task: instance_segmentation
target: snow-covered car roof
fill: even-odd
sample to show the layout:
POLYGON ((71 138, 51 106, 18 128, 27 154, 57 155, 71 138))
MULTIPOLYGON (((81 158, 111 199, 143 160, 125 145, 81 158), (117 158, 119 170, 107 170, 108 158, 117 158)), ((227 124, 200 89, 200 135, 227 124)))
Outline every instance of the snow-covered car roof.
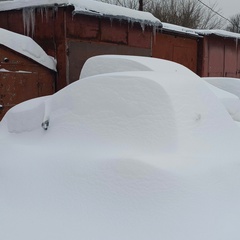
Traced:
POLYGON ((54 58, 46 54, 46 53, 32 38, 19 34, 0 28, 0 44, 5 46, 27 57, 52 70, 56 71, 56 62, 54 58))
POLYGON ((62 6, 73 5, 75 9, 74 12, 77 13, 81 13, 89 15, 105 16, 111 18, 115 18, 123 20, 126 20, 134 22, 139 22, 143 25, 150 25, 155 27, 159 27, 162 25, 160 20, 154 17, 151 13, 140 11, 135 10, 123 7, 101 2, 96 1, 92 0, 11 0, 13 1, 0 2, 0 11, 12 10, 13 9, 20 9, 30 7, 38 7, 53 6, 57 7, 58 6, 62 6))
MULTIPOLYGON (((187 68, 177 63, 162 59, 152 58, 139 56, 117 55, 100 55, 89 58, 85 63, 81 71, 80 75, 80 79, 101 74, 109 73, 113 73, 131 71, 151 71, 158 72, 162 74, 177 74, 191 76, 192 80, 201 78, 187 68)), ((209 83, 204 84, 217 96, 228 112, 235 121, 240 121, 240 101, 237 96, 213 86, 209 83)))
POLYGON ((151 58, 147 57, 139 56, 117 55, 99 55, 90 58, 86 61, 82 69, 80 74, 80 78, 82 78, 100 74, 105 73, 121 72, 132 71, 154 71, 164 73, 181 73, 193 76, 197 75, 184 66, 174 62, 168 60, 160 59, 152 57, 151 58))

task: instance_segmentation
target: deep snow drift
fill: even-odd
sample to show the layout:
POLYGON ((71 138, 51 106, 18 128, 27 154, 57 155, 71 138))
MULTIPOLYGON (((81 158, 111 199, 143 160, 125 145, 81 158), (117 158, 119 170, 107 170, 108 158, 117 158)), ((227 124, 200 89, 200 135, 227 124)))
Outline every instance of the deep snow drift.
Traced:
MULTIPOLYGON (((70 85, 52 96, 33 100, 20 104, 9 111, 0 124, 0 148, 1 152, 0 165, 0 239, 11 240, 54 240, 76 239, 129 240, 177 240, 200 240, 204 239, 219 240, 236 239, 240 237, 239 224, 240 178, 239 149, 240 130, 219 100, 200 78, 192 79, 192 73, 184 74, 182 69, 182 73, 171 71, 163 73, 154 71, 138 71, 102 74, 84 78, 70 85), (41 123, 49 120, 48 130, 42 130, 41 123)), ((168 69, 174 68, 175 64, 158 60, 158 65, 167 64, 168 69)))

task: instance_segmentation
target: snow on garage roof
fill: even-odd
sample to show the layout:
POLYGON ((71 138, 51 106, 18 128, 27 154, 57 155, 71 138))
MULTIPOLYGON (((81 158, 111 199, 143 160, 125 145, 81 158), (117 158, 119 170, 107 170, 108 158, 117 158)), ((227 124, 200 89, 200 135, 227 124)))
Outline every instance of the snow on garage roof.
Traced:
POLYGON ((168 23, 163 22, 162 25, 163 30, 174 32, 180 33, 193 36, 197 37, 199 36, 197 32, 194 29, 188 28, 181 26, 168 23))
POLYGON ((201 29, 197 29, 194 31, 200 35, 216 35, 222 37, 231 38, 240 39, 240 35, 239 33, 235 33, 224 30, 219 29, 205 30, 201 29))
POLYGON ((141 24, 154 26, 157 27, 162 25, 160 20, 154 17, 151 13, 139 11, 131 9, 110 4, 96 1, 92 0, 14 0, 8 1, 0 2, 0 11, 3 11, 23 8, 30 7, 44 6, 73 5, 75 9, 74 12, 77 13, 82 13, 90 15, 95 15, 108 17, 113 18, 122 19, 134 22, 140 22, 141 24))
POLYGON ((3 45, 27 57, 28 57, 44 66, 52 70, 56 71, 56 63, 54 59, 50 56, 48 56, 42 48, 32 39, 23 35, 19 34, 0 28, 0 45, 3 45))

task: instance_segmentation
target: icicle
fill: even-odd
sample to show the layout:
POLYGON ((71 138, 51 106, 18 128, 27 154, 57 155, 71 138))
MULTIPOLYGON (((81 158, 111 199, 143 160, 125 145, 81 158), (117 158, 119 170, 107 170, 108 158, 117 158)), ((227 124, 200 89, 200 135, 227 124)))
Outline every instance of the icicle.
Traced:
POLYGON ((134 26, 134 21, 132 20, 130 20, 131 24, 131 28, 135 27, 134 26))
POLYGON ((110 20, 111 28, 113 25, 113 18, 109 17, 111 18, 109 18, 110 20))
POLYGON ((236 38, 235 42, 236 40, 236 51, 238 48, 238 38, 236 38))
POLYGON ((54 7, 54 12, 57 13, 58 11, 58 4, 55 4, 54 7))
POLYGON ((45 14, 46 20, 47 24, 49 20, 48 8, 46 7, 44 7, 45 14))
POLYGON ((24 30, 24 34, 28 36, 29 36, 31 31, 33 37, 34 34, 35 24, 35 8, 23 8, 22 12, 23 14, 23 20, 24 30))
POLYGON ((139 24, 141 24, 142 32, 145 32, 145 22, 143 21, 139 24))
POLYGON ((30 19, 31 25, 32 37, 33 37, 35 30, 35 10, 33 7, 31 10, 30 19))
POLYGON ((122 19, 118 19, 120 24, 121 27, 122 25, 122 19))
POLYGON ((155 24, 153 27, 153 35, 154 43, 156 43, 156 38, 157 26, 155 24))
POLYGON ((37 13, 41 15, 41 19, 43 23, 43 17, 44 11, 43 13, 43 8, 42 7, 37 9, 37 13))

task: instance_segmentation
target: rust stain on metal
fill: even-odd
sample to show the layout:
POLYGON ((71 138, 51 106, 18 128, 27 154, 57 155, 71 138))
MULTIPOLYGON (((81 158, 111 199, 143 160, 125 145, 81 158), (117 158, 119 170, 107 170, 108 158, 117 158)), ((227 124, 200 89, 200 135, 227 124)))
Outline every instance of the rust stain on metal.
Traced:
POLYGON ((55 92, 55 74, 50 70, 28 58, 14 51, 3 46, 0 46, 0 106, 0 121, 2 118, 10 108, 24 101, 41 96, 52 94, 55 92), (41 85, 41 89, 39 89, 39 84, 41 85), (7 57, 8 61, 4 61, 7 57))

